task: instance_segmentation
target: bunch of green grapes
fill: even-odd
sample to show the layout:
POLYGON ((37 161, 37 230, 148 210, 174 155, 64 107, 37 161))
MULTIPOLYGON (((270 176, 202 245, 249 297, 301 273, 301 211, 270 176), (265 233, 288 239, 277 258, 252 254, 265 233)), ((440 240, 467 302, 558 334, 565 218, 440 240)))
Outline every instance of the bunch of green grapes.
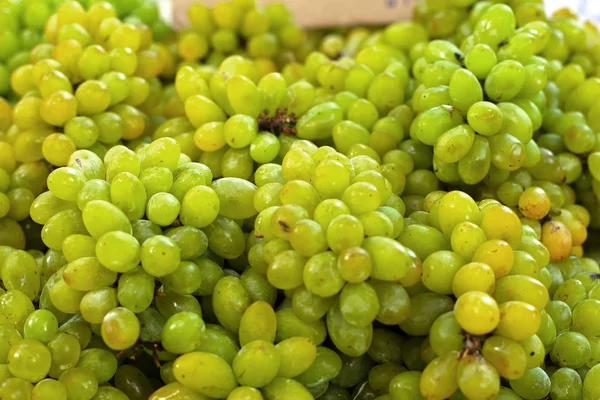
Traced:
POLYGON ((49 17, 63 0, 37 0, 17 1, 1 0, 0 5, 0 21, 1 26, 0 41, 2 45, 0 52, 0 96, 5 97, 11 95, 10 80, 10 75, 16 68, 29 62, 29 53, 34 47, 43 41, 44 26, 49 17))
POLYGON ((12 121, 12 108, 6 100, 0 98, 0 240, 0 244, 23 250, 27 248, 33 251, 43 250, 43 245, 40 241, 40 227, 31 220, 29 214, 30 207, 36 196, 46 190, 46 179, 49 173, 48 166, 44 163, 37 162, 27 163, 21 163, 17 161, 14 146, 5 140, 12 121))
MULTIPOLYGON (((540 1, 422 0, 413 20, 378 28, 303 32, 282 4, 259 8, 250 0, 233 0, 208 8, 197 3, 188 10, 192 28, 160 44, 168 32, 151 1, 62 2, 44 24, 47 43, 36 45, 10 76, 16 104, 0 101, 0 398, 113 400, 216 399, 241 400, 337 399, 418 400, 598 400, 600 396, 600 267, 592 255, 588 229, 599 226, 596 126, 598 31, 564 10, 547 17, 540 1)), ((11 2, 3 16, 34 14, 32 21, 42 18, 31 1, 11 2)))
POLYGON ((254 0, 233 0, 216 3, 212 8, 199 3, 192 4, 188 11, 191 27, 178 33, 177 46, 178 54, 184 62, 193 64, 202 63, 218 68, 227 56, 242 53, 257 59, 262 69, 269 72, 277 69, 277 65, 282 65, 288 60, 296 58, 302 61, 313 46, 313 41, 306 41, 306 32, 294 22, 293 17, 285 5, 276 3, 259 8, 254 0))
MULTIPOLYGON (((124 22, 136 24, 141 23, 147 25, 152 31, 155 41, 160 42, 168 38, 172 30, 165 21, 161 18, 160 9, 156 0, 106 0, 114 9, 118 18, 124 22)), ((94 4, 105 0, 77 0, 83 7, 88 9, 94 4)))
POLYGON ((224 195, 223 189, 211 188, 212 174, 204 165, 191 162, 174 139, 164 138, 139 148, 137 154, 123 146, 112 147, 103 160, 90 150, 78 150, 70 155, 67 166, 56 168, 47 178, 48 190, 37 197, 31 206, 31 218, 42 227, 41 238, 48 249, 46 253, 19 250, 6 246, 1 247, 2 283, 7 292, 2 299, 3 317, 12 328, 7 349, 10 376, 14 376, 14 381, 3 381, 0 393, 22 390, 34 397, 66 393, 69 397, 101 395, 105 391, 115 398, 148 398, 154 389, 148 378, 135 367, 155 362, 165 362, 198 348, 205 329, 199 301, 192 295, 211 294, 216 281, 225 274, 217 262, 224 258, 201 258, 209 246, 216 247, 220 242, 243 250, 244 239, 240 226, 219 216, 219 194, 224 195), (138 364, 118 367, 120 352, 129 352, 125 357, 139 358, 138 364), (112 387, 98 388, 111 380, 112 387), (34 312, 33 302, 40 305, 34 312))
POLYGON ((89 149, 102 157, 111 146, 140 138, 153 130, 154 122, 149 118, 161 108, 163 92, 159 76, 169 77, 174 59, 166 46, 152 42, 152 33, 147 25, 124 23, 117 19, 114 8, 106 2, 95 2, 86 12, 78 2, 64 2, 47 22, 46 33, 47 43, 36 46, 31 52, 29 63, 18 67, 11 75, 12 90, 21 97, 14 105, 12 123, 4 139, 13 146, 16 159, 19 163, 34 163, 44 160, 55 167, 65 166, 70 156, 78 149, 89 149))

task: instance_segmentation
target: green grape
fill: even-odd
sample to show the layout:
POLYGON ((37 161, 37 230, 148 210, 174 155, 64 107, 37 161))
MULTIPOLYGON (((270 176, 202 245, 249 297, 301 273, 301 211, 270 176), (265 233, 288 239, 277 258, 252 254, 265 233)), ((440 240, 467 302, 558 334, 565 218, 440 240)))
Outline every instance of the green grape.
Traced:
POLYGON ((114 350, 123 350, 133 346, 139 337, 140 331, 140 325, 136 316, 128 309, 119 307, 110 311, 104 318, 101 325, 102 338, 107 345, 114 350))
POLYGON ((103 349, 90 348, 86 350, 82 351, 77 366, 79 368, 85 368, 93 372, 99 384, 104 384, 114 377, 117 370, 117 358, 110 351, 103 349))
POLYGON ((568 330, 571 324, 572 312, 569 306, 565 303, 559 300, 549 301, 545 309, 554 322, 556 328, 557 334, 568 330))
POLYGON ((458 363, 457 372, 458 384, 461 392, 468 398, 472 398, 481 396, 481 398, 495 396, 498 392, 500 388, 500 378, 495 368, 486 359, 482 359, 476 356, 471 356, 460 359, 458 363))
POLYGON ((221 217, 218 217, 215 221, 204 230, 208 238, 209 246, 210 249, 219 256, 228 259, 233 259, 237 258, 243 253, 245 246, 245 240, 240 226, 233 220, 221 217))
POLYGON ((483 100, 483 91, 476 76, 467 69, 459 69, 454 72, 449 83, 449 94, 452 105, 465 113, 469 110, 472 105, 483 100))
POLYGON ((148 199, 146 206, 146 217, 152 222, 160 226, 169 226, 176 220, 179 214, 181 206, 176 197, 169 193, 161 192, 162 193, 157 193, 148 199))
POLYGON ((57 281, 52 286, 49 291, 49 295, 52 306, 64 313, 77 313, 80 307, 80 303, 85 293, 81 291, 71 288, 62 277, 58 277, 57 281))
POLYGON ((525 350, 525 354, 527 355, 527 368, 534 368, 539 366, 543 364, 544 359, 546 352, 544 344, 538 335, 534 335, 524 341, 520 342, 521 347, 525 350))
POLYGON ((521 378, 510 381, 510 387, 520 396, 527 398, 542 398, 548 395, 551 389, 551 381, 545 371, 538 367, 527 370, 521 378))
POLYGON ((50 368, 49 375, 54 378, 58 378, 63 372, 74 367, 78 362, 80 355, 80 344, 75 336, 65 333, 60 333, 58 336, 48 343, 48 348, 52 356, 52 363, 50 368))
POLYGON ((473 46, 465 55, 465 67, 479 79, 485 79, 497 62, 497 58, 496 54, 492 48, 486 44, 480 43, 473 46))
POLYGON ((590 344, 587 338, 578 332, 564 332, 557 337, 550 354, 552 361, 561 367, 579 368, 585 364, 589 360, 591 349, 590 344))
POLYGON ((175 271, 164 277, 165 288, 182 295, 192 294, 198 290, 201 284, 201 271, 196 263, 189 261, 182 261, 175 271))
MULTIPOLYGON (((256 133, 256 122, 254 119, 264 110, 261 104, 260 92, 256 85, 249 79, 241 75, 235 75, 230 78, 226 84, 227 97, 231 106, 238 115, 240 121, 245 120, 254 124, 254 133, 256 133)), ((260 40, 271 35, 267 34, 262 37, 258 36, 254 37, 248 45, 251 52, 253 51, 260 40)), ((244 147, 239 143, 235 143, 240 147, 244 147)), ((238 125, 240 128, 242 125, 238 125)))
POLYGON ((192 352, 198 347, 201 341, 205 327, 204 322, 199 315, 189 312, 182 312, 172 315, 165 323, 162 329, 161 336, 161 344, 165 350, 175 354, 180 354, 192 352))
POLYGON ((577 332, 579 332, 589 338, 598 336, 597 332, 598 328, 595 315, 599 310, 600 301, 593 299, 589 299, 583 301, 574 307, 572 315, 572 329, 577 332))
POLYGON ((47 347, 37 340, 29 339, 24 339, 13 344, 8 353, 7 359, 10 373, 17 377, 32 383, 36 383, 44 378, 50 370, 51 362, 51 354, 47 347))
POLYGON ((421 395, 419 386, 421 377, 421 372, 417 371, 405 371, 407 372, 402 372, 394 377, 390 382, 389 387, 389 391, 390 395, 393 400, 405 398, 409 398, 417 400, 422 400, 423 398, 421 395))
POLYGON ((45 310, 37 310, 28 316, 25 322, 23 334, 25 339, 31 339, 46 344, 58 334, 58 321, 52 312, 45 310))
POLYGON ((136 268, 140 261, 140 246, 137 240, 131 235, 121 231, 113 231, 105 234, 100 237, 95 245, 95 253, 102 265, 111 270, 117 272, 127 272, 136 268))
POLYGON ((192 124, 197 128, 209 122, 225 122, 226 118, 225 114, 218 105, 208 98, 201 95, 191 95, 185 101, 185 111, 192 124))
POLYGON ((454 351, 434 359, 424 370, 421 376, 420 383, 420 393, 424 398, 441 399, 449 397, 458 389, 457 368, 458 367, 457 352, 454 351))
POLYGON ((22 340, 22 337, 18 330, 8 324, 3 324, 0 328, 0 361, 3 361, 3 364, 6 364, 8 360, 8 354, 10 349, 12 345, 22 340))
POLYGON ((424 86, 420 86, 415 90, 415 94, 413 94, 413 101, 415 110, 421 112, 441 105, 450 103, 449 86, 441 85, 428 88, 424 86))
POLYGON ((118 306, 117 291, 112 288, 101 288, 86 293, 81 300, 80 305, 80 314, 88 322, 96 324, 100 324, 107 313, 118 306))
POLYGON ((486 340, 483 347, 482 354, 489 363, 494 366, 500 375, 507 379, 517 379, 521 378, 529 366, 527 355, 523 347, 518 343, 502 336, 492 336, 486 340))
POLYGON ((334 304, 327 314, 327 327, 331 338, 336 347, 343 353, 354 357, 358 357, 366 352, 371 344, 373 327, 369 324, 363 327, 359 327, 349 324, 344 317, 339 304, 334 304))
POLYGON ((263 301, 257 301, 250 306, 244 313, 240 321, 239 335, 240 337, 240 344, 244 345, 255 340, 262 340, 268 342, 273 342, 276 334, 276 318, 275 313, 271 305, 263 301))
POLYGON ((586 291, 585 287, 579 280, 573 279, 569 279, 564 281, 556 290, 553 297, 554 300, 559 300, 565 302, 573 311, 579 303, 585 300, 586 294, 585 296, 586 291))
POLYGON ((217 355, 229 364, 231 364, 235 356, 239 350, 239 347, 230 332, 219 326, 209 324, 206 328, 201 345, 196 350, 217 355))
POLYGON ((2 269, 1 274, 4 287, 8 290, 19 290, 33 300, 37 297, 40 291, 40 268, 35 259, 32 255, 21 250, 15 250, 5 258, 2 269))
POLYGON ((131 399, 144 399, 149 397, 153 390, 151 384, 148 379, 144 374, 144 373, 137 368, 131 365, 123 365, 118 368, 114 380, 115 387, 124 393, 128 397, 131 399))
POLYGON ((173 366, 173 372, 176 379, 181 383, 193 389, 201 394, 219 397, 226 397, 236 386, 235 377, 231 367, 225 361, 219 357, 209 353, 199 352, 191 352, 176 359, 173 366), (193 376, 209 376, 218 377, 217 385, 212 384, 208 385, 201 380, 191 380, 193 376), (190 374, 191 370, 195 372, 190 374))
POLYGON ((459 351, 463 348, 464 337, 463 339, 462 329, 457 322, 453 311, 440 315, 432 325, 429 338, 429 342, 434 352, 438 355, 444 355, 452 351, 459 351))
POLYGON ((12 377, 5 380, 0 386, 0 395, 9 399, 16 398, 31 398, 33 386, 30 382, 19 378, 12 377))
POLYGON ((483 292, 472 291, 464 294, 458 298, 454 309, 456 318, 459 324, 468 332, 474 334, 484 334, 490 332, 498 327, 501 316, 498 305, 492 297, 483 292))
POLYGON ((517 301, 509 301, 500 304, 500 321, 497 327, 497 333, 508 338, 519 341, 523 341, 533 335, 533 333, 537 332, 541 324, 541 319, 540 312, 528 303, 517 301))
POLYGON ((128 218, 130 220, 140 219, 144 214, 146 202, 146 195, 143 184, 140 181, 136 176, 127 172, 122 172, 116 175, 115 175, 111 183, 111 187, 110 191, 111 197, 111 202, 122 210, 128 218))
POLYGON ((39 400, 47 398, 54 398, 58 400, 67 400, 67 389, 63 383, 52 379, 44 379, 36 384, 31 392, 31 400, 39 400))
POLYGON ((560 399, 577 399, 582 398, 582 380, 578 373, 574 370, 569 368, 561 368, 550 377, 551 385, 550 394, 553 398, 560 399))
POLYGON ((276 158, 281 148, 280 142, 276 136, 268 132, 261 132, 250 142, 250 155, 254 161, 263 164, 271 162, 276 158))
POLYGON ((83 186, 85 182, 85 178, 81 172, 75 169, 66 167, 61 167, 51 173, 48 177, 48 186, 50 191, 59 199, 69 201, 74 201, 77 197, 78 192, 83 186))
POLYGON ((160 167, 150 167, 142 171, 139 176, 140 180, 145 187, 147 198, 151 198, 155 194, 161 192, 169 192, 173 182, 173 177, 172 173, 168 168, 160 167))
POLYGON ((458 191, 454 191, 443 196, 438 204, 438 217, 441 229, 446 235, 450 235, 457 224, 464 221, 469 221, 479 225, 481 218, 481 214, 474 200, 464 193, 458 191))
POLYGON ((67 265, 63 272, 63 279, 70 288, 80 291, 85 291, 94 290, 104 286, 110 286, 117 280, 117 273, 104 267, 96 257, 86 257, 73 261, 67 265))
POLYGON ((430 290, 436 293, 445 294, 452 294, 453 290, 453 279, 455 275, 465 263, 465 260, 457 253, 449 251, 439 251, 431 254, 425 259, 422 266, 423 270, 422 283, 430 290))
POLYGON ((118 208, 112 204, 104 200, 91 200, 85 204, 82 214, 83 220, 85 227, 92 237, 97 239, 105 233, 112 231, 122 231, 126 233, 131 233, 131 225, 126 215, 118 208))
POLYGON ((312 108, 298 120, 296 127, 297 131, 297 136, 301 139, 308 139, 310 140, 323 139, 331 136, 334 126, 341 121, 343 116, 341 108, 336 103, 330 102, 326 102, 312 108))
POLYGON ((69 120, 65 125, 64 131, 67 137, 69 137, 77 148, 87 148, 94 144, 98 138, 98 129, 93 120, 89 118, 81 116, 82 117, 75 117, 69 120))
POLYGON ((220 266, 214 262, 208 259, 203 258, 193 261, 197 265, 202 276, 199 288, 195 293, 201 295, 212 295, 214 291, 215 286, 219 279, 223 277, 223 272, 220 266))
POLYGON ((436 141, 434 148, 435 156, 441 161, 447 163, 455 163, 465 157, 470 150, 475 139, 475 132, 466 124, 464 125, 460 125, 449 130, 442 134, 436 141))
POLYGON ((460 125, 463 121, 463 119, 459 112, 448 106, 437 106, 417 116, 414 121, 411 127, 411 136, 416 138, 427 145, 434 145, 436 141, 443 133, 456 126, 460 125))
POLYGON ((117 297, 120 304, 125 307, 137 313, 146 309, 152 301, 154 296, 154 289, 155 285, 153 277, 145 272, 142 268, 139 267, 131 271, 125 273, 119 276, 117 297))
POLYGON ((436 60, 429 65, 424 57, 421 61, 416 61, 413 67, 414 71, 423 83, 426 88, 429 88, 442 85, 444 86, 448 86, 454 72, 460 69, 460 66, 451 60, 436 60), (423 69, 419 71, 419 67, 423 69))
POLYGON ((273 380, 277 374, 280 364, 280 356, 274 345, 268 342, 261 340, 255 340, 244 345, 233 360, 232 368, 238 382, 241 384, 254 387, 260 387, 264 386, 273 380), (261 366, 256 370, 254 366, 261 366))
POLYGON ((95 395, 98 389, 98 382, 92 371, 86 368, 76 367, 68 370, 60 376, 59 381, 63 383, 67 389, 68 397, 78 398, 87 398, 95 395))
POLYGON ((175 271, 180 261, 180 252, 178 246, 168 237, 160 235, 156 235, 146 240, 141 247, 140 256, 142 266, 146 272, 153 276, 165 276, 175 271))

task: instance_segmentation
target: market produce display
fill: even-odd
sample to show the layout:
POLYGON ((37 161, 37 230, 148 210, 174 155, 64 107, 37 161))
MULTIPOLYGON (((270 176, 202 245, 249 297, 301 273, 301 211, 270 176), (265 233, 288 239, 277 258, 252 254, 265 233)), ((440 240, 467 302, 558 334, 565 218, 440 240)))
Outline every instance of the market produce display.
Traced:
POLYGON ((426 0, 416 6, 413 19, 383 27, 304 32, 282 4, 259 7, 251 0, 232 0, 210 8, 198 3, 189 9, 191 27, 174 33, 159 18, 155 3, 139 1, 84 1, 0 0, 0 119, 0 399, 5 400, 446 400, 600 400, 600 180, 600 31, 565 8, 547 16, 542 1, 426 0))

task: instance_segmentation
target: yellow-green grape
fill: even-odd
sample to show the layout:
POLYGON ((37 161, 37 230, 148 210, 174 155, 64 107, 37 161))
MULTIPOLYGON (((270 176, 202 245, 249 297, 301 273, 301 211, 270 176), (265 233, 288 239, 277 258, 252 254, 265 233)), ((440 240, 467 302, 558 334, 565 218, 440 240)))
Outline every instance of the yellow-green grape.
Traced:
POLYGON ((498 305, 494 299, 489 295, 483 292, 473 291, 464 294, 458 298, 455 307, 455 313, 457 321, 466 331, 472 334, 479 335, 489 333, 498 327, 501 317, 501 313, 498 305))
POLYGON ((275 313, 270 304, 263 301, 257 301, 250 306, 244 313, 240 321, 239 335, 240 339, 240 344, 245 345, 245 344, 255 340, 263 340, 270 343, 274 341, 276 332, 276 318, 275 313))
POLYGON ((302 139, 314 140, 327 138, 331 136, 333 128, 337 123, 341 121, 343 116, 341 108, 336 103, 330 102, 326 102, 312 108, 298 120, 296 126, 297 132, 297 136, 302 139))
POLYGON ((11 346, 7 356, 7 360, 10 373, 14 376, 25 380, 32 383, 36 383, 44 378, 50 370, 51 362, 51 354, 47 347, 39 341, 31 339, 24 339, 15 343, 11 346))
POLYGON ((422 373, 420 381, 420 393, 424 398, 437 399, 444 399, 452 395, 458 388, 457 370, 458 364, 458 351, 452 351, 445 355, 436 358, 431 362, 427 366, 422 373))
MULTIPOLYGON (((257 123, 254 119, 258 117, 264 110, 261 100, 261 96, 258 88, 251 80, 241 75, 237 75, 232 77, 227 81, 226 86, 227 95, 229 102, 234 110, 238 114, 242 114, 246 116, 252 117, 254 122, 257 123)), ((242 144, 238 147, 244 147, 242 144)))
POLYGON ((539 397, 543 398, 545 396, 550 392, 551 387, 551 383, 550 379, 544 370, 538 367, 526 371, 522 378, 510 381, 510 386, 519 396, 532 397, 532 398, 539 397))
POLYGON ((457 271, 452 280, 452 291, 456 297, 460 297, 461 295, 470 291, 478 291, 490 294, 493 294, 495 286, 495 278, 494 270, 486 264, 477 262, 473 262, 464 265, 457 271))
POLYGON ((488 362, 485 358, 481 358, 476 355, 472 355, 463 358, 458 362, 457 373, 459 387, 462 393, 466 396, 473 398, 478 396, 485 397, 495 396, 498 392, 500 388, 500 377, 494 366, 488 362))
POLYGON ((226 397, 237 385, 236 380, 232 369, 224 360, 217 356, 209 353, 199 352, 192 352, 177 358, 174 363, 173 368, 173 373, 177 381, 201 394, 213 397, 226 397), (208 385, 192 377, 207 376, 218 377, 218 385, 212 384, 208 385))
POLYGON ((366 353, 371 343, 373 328, 371 323, 364 327, 357 327, 349 323, 345 320, 338 304, 334 304, 327 314, 327 326, 331 340, 338 349, 345 354, 353 357, 357 357, 366 353))
POLYGON ((470 50, 466 52, 465 59, 465 67, 479 79, 485 79, 497 62, 497 57, 492 47, 491 47, 486 44, 480 43, 473 46, 470 50))
POLYGON ((110 311, 104 318, 101 325, 102 338, 107 345, 114 350, 123 350, 130 347, 138 340, 140 332, 140 325, 138 319, 133 312, 128 309, 122 307, 118 307, 110 311))
POLYGON ((75 97, 68 92, 61 90, 52 93, 41 102, 39 111, 41 116, 44 121, 51 125, 58 126, 62 126, 70 119, 76 116, 77 112, 77 101, 75 97))
POLYGON ((508 133, 518 139, 521 143, 526 144, 531 140, 533 133, 532 121, 524 110, 516 104, 510 103, 499 103, 498 107, 502 113, 503 117, 503 123, 499 133, 508 133))
POLYGON ((493 365, 501 376, 507 379, 518 379, 522 377, 528 367, 527 355, 524 349, 519 343, 502 336, 492 336, 486 340, 483 346, 482 353, 486 360, 493 365))
POLYGON ((409 317, 400 324, 401 329, 412 336, 420 336, 429 332, 432 325, 439 316, 453 309, 453 301, 448 297, 444 295, 433 293, 421 293, 411 297, 411 308, 409 317))
POLYGON ((465 157, 473 145, 475 138, 475 133, 469 125, 463 124, 465 125, 460 125, 445 132, 437 138, 434 148, 434 154, 439 160, 445 163, 455 163, 465 157))
POLYGON ((565 224, 559 221, 548 221, 542 225, 542 233, 541 240, 550 253, 550 261, 559 261, 567 257, 571 250, 573 244, 571 234, 565 224))
POLYGON ((276 345, 276 349, 280 357, 280 364, 277 376, 292 378, 299 375, 307 370, 317 357, 317 348, 311 340, 305 337, 292 337, 282 341, 276 345))
POLYGON ((65 385, 61 382, 56 380, 50 379, 44 379, 36 384, 31 392, 31 400, 40 400, 46 398, 67 399, 67 390, 65 385))
POLYGON ((466 69, 460 69, 455 71, 449 83, 449 93, 451 104, 464 113, 468 111, 472 105, 483 100, 483 91, 476 76, 473 73, 466 69))
POLYGON ((525 340, 537 332, 541 322, 540 312, 530 304, 518 301, 510 301, 500 304, 500 321, 497 328, 497 333, 508 338, 518 341, 525 340))
POLYGON ((413 122, 411 129, 411 137, 414 137, 424 143, 433 146, 440 135, 463 122, 463 118, 458 110, 445 105, 441 106, 435 107, 417 116, 413 122))
POLYGON ((485 92, 490 99, 497 102, 510 100, 516 96, 520 91, 524 83, 526 75, 524 67, 517 61, 511 60, 507 60, 501 62, 494 66, 486 78, 485 83, 485 92))
POLYGON ((464 221, 468 221, 478 225, 481 221, 482 215, 474 200, 471 197, 464 193, 459 191, 454 191, 446 194, 441 198, 437 206, 438 208, 438 216, 439 222, 442 232, 449 236, 457 224, 464 221))

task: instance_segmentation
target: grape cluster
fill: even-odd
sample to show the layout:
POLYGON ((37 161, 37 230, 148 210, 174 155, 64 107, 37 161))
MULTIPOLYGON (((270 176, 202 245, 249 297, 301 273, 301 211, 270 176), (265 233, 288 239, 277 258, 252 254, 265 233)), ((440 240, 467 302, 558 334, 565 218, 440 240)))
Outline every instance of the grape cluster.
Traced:
POLYGON ((46 42, 21 49, 25 55, 10 70, 10 100, 0 100, 0 399, 111 400, 311 400, 596 400, 600 399, 600 273, 596 249, 600 192, 598 121, 600 32, 566 9, 546 16, 542 1, 423 0, 417 5, 413 22, 396 22, 386 27, 307 32, 295 25, 289 11, 278 3, 262 8, 247 0, 223 2, 211 8, 195 3, 189 10, 191 28, 172 35, 158 17, 155 3, 136 1, 61 1, 42 14, 35 0, 22 0, 0 7, 12 30, 37 22, 46 42))
MULTIPOLYGON (((44 40, 44 32, 47 21, 65 0, 24 0, 20 1, 2 0, 0 3, 2 30, 0 37, 3 45, 0 54, 0 96, 13 96, 10 79, 11 74, 19 67, 36 61, 48 54, 52 54, 53 49, 44 40)), ((146 24, 152 31, 156 39, 161 40, 169 34, 170 28, 160 19, 157 5, 152 1, 140 1, 136 0, 116 1, 112 0, 112 4, 115 8, 116 14, 126 22, 146 24)), ((90 6, 95 2, 82 0, 81 4, 90 6)))
POLYGON ((178 33, 177 46, 178 54, 184 62, 197 62, 201 60, 207 65, 218 67, 228 55, 242 53, 255 59, 258 66, 265 71, 274 70, 292 60, 302 61, 307 53, 312 49, 311 42, 306 40, 306 32, 294 23, 293 16, 283 4, 270 4, 263 8, 258 6, 251 0, 234 0, 218 3, 211 8, 199 3, 192 4, 188 11, 191 27, 178 33))

